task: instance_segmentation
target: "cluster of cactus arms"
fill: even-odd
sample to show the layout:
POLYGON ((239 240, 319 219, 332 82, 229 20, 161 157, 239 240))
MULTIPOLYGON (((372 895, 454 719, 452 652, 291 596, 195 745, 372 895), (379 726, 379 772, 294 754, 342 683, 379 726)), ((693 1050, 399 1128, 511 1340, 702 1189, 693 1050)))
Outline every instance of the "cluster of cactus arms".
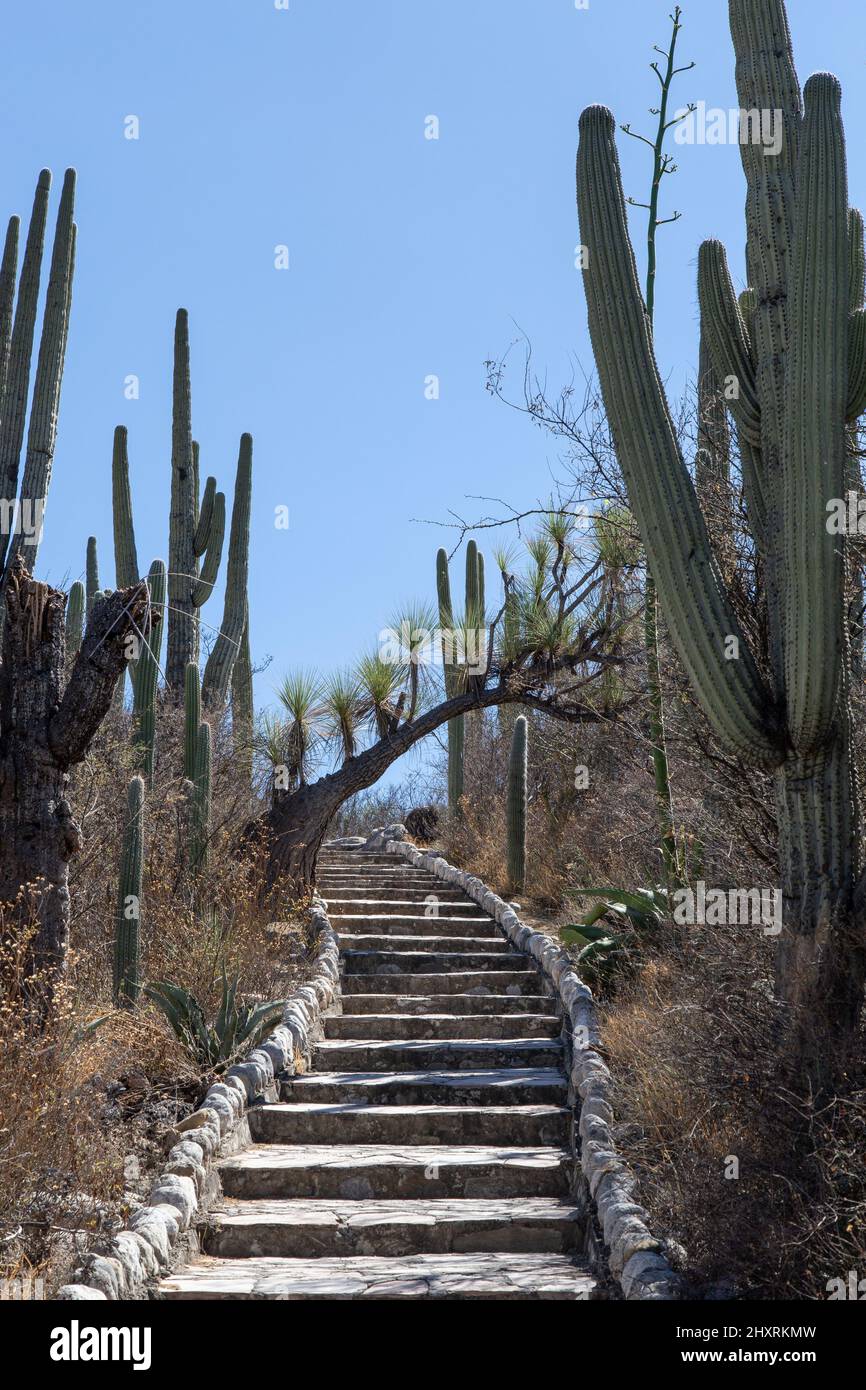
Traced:
POLYGON ((5 513, 17 498, 19 526, 4 525, 0 534, 0 574, 5 574, 19 556, 32 572, 41 538, 41 518, 47 500, 54 457, 61 388, 69 325, 75 257, 76 228, 74 222, 75 170, 67 170, 60 197, 28 423, 27 410, 30 393, 30 375, 51 180, 50 172, 44 169, 38 179, 16 295, 15 288, 19 230, 18 218, 9 221, 0 271, 0 491, 5 513), (24 453, 24 466, 19 485, 22 449, 24 453))
POLYGON ((216 480, 209 477, 199 506, 198 451, 192 436, 188 311, 181 308, 175 316, 170 524, 169 535, 167 684, 178 700, 183 695, 185 665, 199 656, 199 628, 197 613, 212 591, 220 565, 225 524, 225 496, 216 490, 216 480))
POLYGON ((156 708, 161 649, 167 584, 165 563, 156 559, 151 566, 147 582, 152 621, 147 641, 143 644, 132 675, 133 697, 133 721, 135 746, 137 763, 150 788, 153 784, 155 751, 156 708))
POLYGON ((713 732, 724 747, 746 764, 775 770, 784 912, 777 962, 777 986, 810 1073, 823 1071, 817 1038, 836 1038, 852 1032, 862 1003, 866 961, 863 912, 862 827, 850 731, 850 660, 845 540, 827 529, 828 503, 843 497, 851 469, 849 428, 866 406, 866 329, 862 305, 863 255, 859 216, 849 214, 840 84, 826 72, 811 76, 801 97, 783 0, 729 0, 738 92, 743 111, 774 112, 783 137, 777 156, 747 138, 740 147, 746 179, 747 297, 737 301, 721 243, 709 240, 699 250, 698 285, 702 327, 714 373, 733 390, 725 390, 740 449, 745 510, 765 585, 769 651, 766 672, 753 653, 732 606, 678 439, 657 366, 628 230, 612 114, 604 107, 590 107, 581 115, 576 187, 582 240, 588 252, 584 276, 591 340, 612 434, 672 642, 713 732))
MULTIPOLYGON (((466 674, 459 666, 460 647, 465 645, 467 655, 471 661, 483 660, 485 644, 485 586, 484 559, 471 539, 467 544, 466 568, 465 611, 461 623, 455 619, 451 596, 448 555, 443 547, 438 551, 436 565, 437 591, 440 629, 443 635, 443 660, 446 697, 450 698, 469 688, 469 683, 483 678, 466 674)), ((452 814, 459 815, 464 788, 464 762, 466 735, 465 716, 460 716, 448 722, 448 804, 452 814)))
POLYGON ((198 664, 190 661, 185 669, 184 697, 184 777, 187 787, 188 831, 188 862, 194 873, 207 865, 210 824, 211 792, 211 730, 209 724, 202 720, 202 694, 198 664))
POLYGON ((510 892, 523 892, 525 886, 527 829, 526 822, 527 800, 528 740, 528 722, 525 716, 521 715, 515 719, 508 766, 506 816, 507 822, 507 869, 510 892))
POLYGON ((137 774, 129 783, 127 798, 127 815, 122 837, 114 945, 114 993, 117 1002, 134 1003, 140 993, 140 928, 144 851, 144 814, 145 786, 143 778, 137 774))
POLYGON ((232 679, 233 668, 237 662, 248 620, 248 569, 252 479, 252 436, 244 433, 240 442, 230 532, 223 621, 205 667, 202 696, 206 710, 220 710, 224 706, 232 679))

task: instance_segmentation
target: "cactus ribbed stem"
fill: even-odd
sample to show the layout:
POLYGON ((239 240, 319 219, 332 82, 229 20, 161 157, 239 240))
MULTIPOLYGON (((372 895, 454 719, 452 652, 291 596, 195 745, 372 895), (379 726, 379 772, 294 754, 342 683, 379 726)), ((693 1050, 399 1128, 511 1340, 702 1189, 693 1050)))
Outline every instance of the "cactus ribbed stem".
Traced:
POLYGON ((201 721, 201 690, 199 668, 195 663, 188 663, 185 672, 184 715, 184 756, 183 775, 187 779, 195 783, 198 752, 199 729, 201 721))
POLYGON ((86 559, 86 614, 89 619, 95 599, 100 591, 97 539, 92 536, 87 540, 86 559))
POLYGON ((14 315, 15 292, 20 224, 20 219, 13 215, 8 222, 0 272, 0 403, 3 403, 10 355, 14 315))
MULTIPOLYGON (((20 458, 23 444, 30 384, 30 374, 51 179, 50 171, 42 169, 37 184, 21 268, 0 413, 0 496, 10 501, 18 495, 20 458)), ((0 534, 0 569, 4 563, 10 540, 10 535, 0 534)))
POLYGON ((203 721, 199 726, 197 733, 194 772, 190 810, 190 866, 194 873, 208 867, 211 808, 211 730, 209 724, 203 721))
POLYGON ((197 575, 194 543, 197 502, 193 458, 189 337, 188 315, 186 309, 179 309, 176 317, 174 345, 171 484, 169 543, 167 684, 178 700, 183 690, 185 669, 195 652, 195 631, 192 595, 197 575))
POLYGON ((247 617, 231 678, 231 700, 233 745, 236 757, 247 788, 251 789, 253 774, 253 750, 254 716, 253 688, 249 633, 249 621, 247 617))
POLYGON ((773 701, 764 684, 720 580, 689 473, 682 458, 655 361, 648 322, 640 292, 628 230, 612 114, 603 107, 590 107, 582 114, 578 169, 578 199, 582 242, 591 249, 584 275, 591 336, 605 404, 629 493, 630 506, 638 519, 672 639, 715 731, 728 747, 771 765, 779 761, 780 744, 772 719, 773 701), (740 660, 725 660, 725 643, 728 636, 737 638, 740 660))
POLYGON ((508 769, 506 818, 507 822, 507 865, 510 892, 523 892, 525 886, 526 864, 526 830, 528 763, 528 723, 526 717, 521 715, 516 718, 513 730, 508 769))
MULTIPOLYGON (((460 686, 459 676, 455 662, 456 652, 455 623, 451 596, 448 557, 443 547, 437 553, 436 570, 440 630, 442 634, 444 676, 446 697, 451 698, 459 692, 460 686)), ((465 734, 464 716, 448 721, 448 802, 450 814, 457 816, 460 812, 460 800, 463 794, 463 765, 465 734)))
POLYGON ((83 584, 79 581, 75 581, 70 587, 67 604, 65 627, 65 636, 67 660, 72 660, 77 654, 81 646, 83 636, 85 601, 85 592, 83 584))
MULTIPOLYGON (((61 390, 67 340, 75 253, 74 205, 76 172, 70 168, 66 173, 59 205, 37 360, 20 497, 23 503, 44 509, 48 494, 55 450, 61 390)), ((9 564, 19 555, 23 556, 29 569, 34 571, 41 537, 41 527, 37 527, 30 537, 20 528, 9 551, 9 564)))
POLYGON ((144 815, 145 785, 142 776, 134 776, 129 783, 127 797, 127 815, 122 838, 114 946, 114 992, 117 1003, 133 1004, 140 994, 140 936, 144 851, 144 815))
POLYGON ((826 527, 826 499, 844 496, 848 452, 845 430, 849 280, 847 173, 841 114, 841 92, 838 81, 829 74, 815 74, 805 86, 806 111, 797 176, 796 214, 798 227, 791 270, 791 322, 787 370, 783 536, 786 578, 784 632, 788 723, 796 748, 806 750, 824 743, 837 717, 837 699, 846 639, 840 595, 843 578, 842 547, 826 527))
POLYGON ((143 647, 133 674, 134 720, 137 763, 146 778, 148 787, 152 787, 154 773, 156 705, 162 634, 165 626, 164 615, 166 591, 166 568, 163 560, 155 560, 151 565, 148 582, 152 619, 147 642, 143 647))
POLYGON ((247 620, 248 610, 248 564, 252 479, 252 437, 245 433, 241 438, 237 467, 231 525, 226 581, 223 621, 205 668, 202 697, 205 709, 220 712, 224 706, 247 620))
POLYGON ((126 427, 120 425, 115 429, 112 462, 112 485, 115 567, 117 588, 124 588, 136 583, 140 577, 137 556, 129 477, 128 440, 126 427))

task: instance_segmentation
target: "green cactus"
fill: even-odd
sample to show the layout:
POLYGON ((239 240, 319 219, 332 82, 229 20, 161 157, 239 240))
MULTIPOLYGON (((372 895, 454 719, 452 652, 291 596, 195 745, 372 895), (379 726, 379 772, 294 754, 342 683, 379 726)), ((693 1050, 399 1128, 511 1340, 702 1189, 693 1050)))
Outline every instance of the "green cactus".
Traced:
POLYGON ((97 539, 92 536, 87 540, 86 559, 86 614, 89 619, 95 599, 101 591, 98 562, 97 539))
POLYGON ((166 568, 163 560, 154 560, 147 579, 153 618, 148 639, 141 652, 132 677, 133 693, 133 708, 137 764, 145 776, 149 789, 153 784, 155 748, 156 701, 165 607, 166 589, 166 568))
POLYGON ((79 581, 75 581, 70 588, 67 603, 65 630, 66 652, 67 660, 72 661, 80 649, 83 637, 85 598, 84 585, 79 581))
POLYGON ((32 572, 35 566, 41 535, 41 519, 48 493, 53 462, 72 295, 76 235, 74 217, 75 170, 66 171, 59 206, 38 351, 20 489, 18 482, 30 390, 30 374, 51 174, 45 169, 39 176, 22 264, 14 319, 11 312, 11 292, 17 256, 17 219, 9 223, 0 276, 0 495, 10 500, 17 496, 24 523, 11 535, 5 531, 0 537, 0 570, 7 569, 19 555, 32 572))
POLYGON ((190 866, 195 874, 207 867, 208 859, 211 810, 211 729, 207 722, 202 721, 199 725, 196 742, 194 773, 190 803, 190 835, 189 840, 190 866))
POLYGON ((223 619, 220 630, 205 667, 202 696, 204 708, 219 713, 225 703, 247 621, 248 599, 248 568, 252 473, 252 436, 245 434, 241 437, 232 512, 223 619))
POLYGON ((855 903, 862 871, 862 829, 851 746, 844 540, 828 528, 828 505, 844 496, 848 467, 846 428, 866 404, 866 331, 860 306, 852 312, 846 163, 838 81, 819 73, 806 83, 803 111, 783 0, 729 0, 742 108, 776 111, 782 123, 780 153, 773 158, 751 140, 740 145, 747 182, 747 273, 752 291, 745 318, 733 291, 722 246, 710 241, 700 249, 698 280, 702 322, 716 376, 738 386, 729 403, 741 448, 747 516, 765 576, 770 674, 764 677, 728 598, 665 398, 629 237, 611 113, 593 106, 581 115, 577 181, 581 240, 590 253, 584 275, 591 338, 608 418, 672 642, 717 739, 747 764, 775 770, 785 917, 777 961, 777 986, 793 1024, 792 1051, 815 1082, 835 1063, 830 1038, 844 1048, 856 1029, 866 973, 866 934, 855 903))
POLYGON ((526 717, 521 715, 516 718, 513 730, 508 769, 506 814, 507 818, 507 863, 509 892, 523 892, 525 887, 526 855, 527 772, 528 762, 528 723, 526 717))
POLYGON ((249 622, 247 618, 236 659, 232 670, 231 683, 231 699, 233 746, 246 786, 251 789, 253 776, 254 705, 249 635, 249 622))
POLYGON ((20 225, 20 219, 15 215, 9 219, 0 269, 0 402, 3 398, 9 362, 14 315, 15 291, 20 225))
POLYGON ((200 510, 198 492, 199 470, 199 451, 192 438, 189 339, 188 313, 180 308, 176 317, 174 344, 172 443, 172 477, 169 537, 167 686, 178 700, 183 696, 186 663, 199 657, 199 626, 197 611, 211 594, 218 572, 224 536, 225 500, 223 493, 217 493, 215 479, 208 479, 200 510), (199 575, 199 559, 203 554, 204 560, 199 575))
POLYGON ((185 672, 184 707, 184 753, 183 776, 191 782, 195 782, 198 751, 198 740, 201 721, 201 689, 199 667, 194 663, 188 663, 185 672))
POLYGON ((118 590, 136 583, 140 577, 138 565, 130 490, 127 429, 123 425, 115 428, 112 464, 112 486, 114 542, 116 581, 118 590))
POLYGON ((126 824, 123 831, 114 940, 114 992, 117 1003, 133 1004, 138 997, 140 990, 140 933, 144 848, 144 812, 145 786, 143 778, 137 775, 128 784, 126 824))

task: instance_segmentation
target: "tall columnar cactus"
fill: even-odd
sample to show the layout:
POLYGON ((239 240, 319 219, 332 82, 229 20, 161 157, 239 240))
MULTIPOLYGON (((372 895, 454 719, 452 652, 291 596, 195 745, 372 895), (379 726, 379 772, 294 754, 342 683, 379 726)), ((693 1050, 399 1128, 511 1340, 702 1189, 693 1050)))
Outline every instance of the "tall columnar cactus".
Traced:
POLYGON ((166 568, 163 560, 155 560, 151 566, 148 578, 149 601, 153 618, 147 641, 143 646, 132 677, 134 721, 137 765, 143 773, 149 788, 153 785, 155 753, 156 702, 160 662, 166 593, 166 568))
POLYGON ((198 451, 192 437, 188 311, 179 309, 176 318, 174 345, 171 499, 169 537, 167 685, 179 701, 184 688, 184 671, 189 660, 198 660, 199 640, 197 611, 210 595, 219 569, 225 527, 225 497, 216 492, 215 480, 208 479, 200 511, 198 492, 198 451), (199 575, 199 559, 202 555, 204 559, 199 575))
POLYGON ((185 673, 184 710, 184 775, 187 799, 188 857, 190 867, 196 872, 207 865, 211 794, 211 732, 209 724, 201 719, 202 703, 199 669, 195 663, 188 663, 185 673))
POLYGON ((211 730, 208 722, 202 721, 199 725, 197 734, 190 822, 190 867, 197 873, 208 865, 211 812, 211 730))
POLYGON ((53 461, 72 294, 76 231, 74 223, 75 170, 66 171, 59 206, 35 374, 20 489, 18 482, 30 390, 30 374, 51 175, 43 169, 37 185, 19 281, 17 301, 12 317, 10 288, 14 280, 17 251, 17 223, 8 229, 0 275, 0 495, 7 503, 18 497, 21 524, 15 529, 4 527, 0 539, 0 571, 7 572, 18 556, 32 572, 36 562, 53 461))
POLYGON ((523 892, 525 885, 526 857, 526 825, 528 758, 528 723, 526 717, 521 715, 516 718, 513 731, 508 770, 507 795, 507 866, 510 892, 523 892))
POLYGON ((72 660, 77 655, 82 643, 84 626, 85 592, 83 584, 78 580, 71 585, 68 596, 66 615, 66 648, 67 660, 72 660))
POLYGON ((97 538, 92 536, 88 538, 86 552, 86 611, 88 619, 97 595, 101 591, 99 577, 97 538))
POLYGON ((184 755, 183 774, 185 778, 194 783, 198 753, 198 741, 202 706, 199 667, 194 663, 188 663, 185 673, 184 708, 184 755))
POLYGON ((249 619, 246 620, 236 660, 232 669, 231 688, 232 731, 234 750, 247 787, 251 789, 253 776, 254 699, 249 634, 249 619))
POLYGON ((252 475, 252 436, 245 433, 241 438, 235 485, 230 534, 223 621, 205 668, 202 692, 204 708, 219 713, 224 706, 247 622, 248 606, 248 568, 252 475))
POLYGON ((752 140, 740 144, 747 185, 748 323, 733 291, 722 246, 711 240, 700 249, 698 282, 702 321, 715 373, 738 387, 729 403, 741 445, 746 506, 766 585, 770 671, 764 677, 729 600, 680 448, 658 370, 628 234, 612 114, 594 106, 581 115, 577 174, 581 240, 589 252, 584 277, 592 342, 611 430, 672 640, 713 732, 726 748, 746 763, 775 771, 783 899, 783 926, 777 960, 777 987, 793 1021, 792 1050, 815 1081, 833 1065, 833 1041, 844 1046, 856 1030, 866 977, 861 820, 850 734, 845 538, 828 527, 828 504, 844 497, 848 466, 846 427, 866 406, 866 327, 862 307, 852 311, 846 163, 838 81, 819 72, 806 83, 804 115, 783 0, 729 0, 741 108, 777 113, 782 145, 774 158, 752 140))
POLYGON ((113 524, 116 581, 118 589, 138 582, 139 576, 129 478, 128 440, 126 427, 119 426, 115 429, 113 446, 112 471, 113 524))
POLYGON ((142 776, 134 776, 129 783, 127 798, 127 816, 122 839, 114 944, 114 992, 117 1002, 133 1003, 140 993, 140 935, 144 850, 144 815, 145 785, 142 776))

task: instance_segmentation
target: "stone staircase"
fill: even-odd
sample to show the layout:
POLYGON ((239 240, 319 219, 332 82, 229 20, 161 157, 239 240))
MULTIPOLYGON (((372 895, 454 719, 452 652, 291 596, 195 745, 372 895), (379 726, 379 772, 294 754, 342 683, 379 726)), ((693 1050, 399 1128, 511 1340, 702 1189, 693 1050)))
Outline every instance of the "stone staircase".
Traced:
POLYGON ((201 1257, 160 1286, 165 1298, 344 1299, 357 1297, 475 1299, 586 1299, 596 1296, 595 1280, 576 1253, 583 1235, 578 1211, 569 1199, 571 1126, 558 1017, 531 958, 515 953, 495 922, 462 893, 393 856, 326 848, 319 861, 319 885, 343 954, 343 1014, 325 1019, 325 1039, 316 1046, 312 1070, 284 1084, 281 1103, 257 1106, 248 1113, 256 1146, 219 1163, 224 1202, 211 1214, 201 1257))

